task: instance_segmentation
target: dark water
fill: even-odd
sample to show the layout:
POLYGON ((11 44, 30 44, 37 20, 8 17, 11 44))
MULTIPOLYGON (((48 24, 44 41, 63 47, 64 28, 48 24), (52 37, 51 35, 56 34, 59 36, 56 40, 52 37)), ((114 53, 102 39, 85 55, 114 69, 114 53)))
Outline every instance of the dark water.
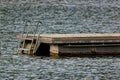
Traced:
POLYGON ((65 57, 61 58, 45 57, 39 57, 23 56, 17 55, 17 47, 19 44, 16 39, 16 35, 17 35, 22 32, 25 24, 26 19, 28 22, 29 30, 32 34, 32 30, 34 30, 36 25, 38 21, 42 21, 43 25, 42 29, 40 26, 41 33, 75 33, 73 34, 82 33, 119 33, 120 31, 120 1, 118 0, 0 0, 0 42, 1 40, 0 47, 1 51, 0 60, 0 80, 120 80, 120 59, 118 56, 112 57, 114 56, 97 57, 99 56, 87 57, 65 57))

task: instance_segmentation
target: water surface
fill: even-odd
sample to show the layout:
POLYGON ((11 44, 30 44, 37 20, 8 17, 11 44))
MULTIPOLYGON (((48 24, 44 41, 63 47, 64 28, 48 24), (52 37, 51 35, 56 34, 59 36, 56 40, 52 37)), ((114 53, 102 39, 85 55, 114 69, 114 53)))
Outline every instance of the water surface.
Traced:
POLYGON ((23 56, 17 55, 17 49, 19 44, 16 39, 16 35, 17 35, 22 32, 25 25, 25 21, 29 22, 28 23, 29 32, 32 33, 32 30, 35 30, 35 27, 39 21, 43 22, 42 27, 39 27, 40 31, 40 33, 53 33, 51 34, 60 33, 71 33, 75 34, 84 33, 119 33, 120 31, 120 1, 118 0, 64 0, 23 0, 25 1, 19 0, 11 0, 5 1, 1 0, 0 3, 0 42, 1 40, 0 47, 1 51, 0 60, 0 79, 3 80, 57 80, 119 80, 120 78, 120 60, 119 56, 109 56, 101 57, 103 56, 83 57, 63 57, 59 58, 47 57, 39 57, 23 56))

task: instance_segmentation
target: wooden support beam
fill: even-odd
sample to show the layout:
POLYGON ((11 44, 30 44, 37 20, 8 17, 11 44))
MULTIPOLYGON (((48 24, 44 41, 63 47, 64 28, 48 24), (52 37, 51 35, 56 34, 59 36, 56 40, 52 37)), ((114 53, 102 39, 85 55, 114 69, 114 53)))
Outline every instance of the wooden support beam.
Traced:
POLYGON ((88 55, 116 55, 120 54, 120 44, 119 46, 117 45, 85 45, 87 46, 83 45, 51 45, 50 48, 50 55, 55 56, 73 56, 88 55))
POLYGON ((59 46, 57 45, 50 45, 50 55, 53 56, 58 56, 59 54, 59 46))

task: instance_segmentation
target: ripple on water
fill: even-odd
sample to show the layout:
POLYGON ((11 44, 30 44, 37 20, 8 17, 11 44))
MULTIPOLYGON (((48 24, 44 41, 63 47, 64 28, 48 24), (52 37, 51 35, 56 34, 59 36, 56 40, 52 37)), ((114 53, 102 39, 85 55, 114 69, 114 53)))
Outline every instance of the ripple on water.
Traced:
POLYGON ((1 0, 3 1, 0 1, 0 39, 1 43, 0 50, 1 51, 0 58, 0 79, 3 80, 119 80, 120 78, 120 61, 119 57, 105 56, 107 57, 96 57, 98 56, 90 57, 63 57, 59 58, 45 57, 41 57, 21 56, 16 54, 18 45, 18 43, 16 40, 16 35, 17 35, 23 31, 23 28, 25 24, 26 19, 30 21, 31 22, 27 25, 30 30, 34 29, 37 24, 37 21, 42 21, 44 25, 41 30, 41 33, 106 33, 104 32, 111 33, 120 32, 119 27, 120 29, 120 15, 119 17, 120 10, 119 6, 120 2, 119 0, 83 0, 79 1, 75 0, 74 1, 56 0, 52 0, 48 2, 43 0, 40 1, 36 0, 30 2, 29 0, 28 0, 23 1, 19 0, 15 2, 12 2, 16 0, 10 0, 11 2, 5 0, 5 1, 1 0))

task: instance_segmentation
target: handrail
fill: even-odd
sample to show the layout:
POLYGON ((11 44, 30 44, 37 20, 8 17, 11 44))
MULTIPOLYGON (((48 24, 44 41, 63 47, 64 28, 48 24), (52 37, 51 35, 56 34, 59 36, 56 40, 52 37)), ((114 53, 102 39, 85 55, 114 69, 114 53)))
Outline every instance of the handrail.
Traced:
POLYGON ((40 33, 40 29, 37 28, 39 27, 39 24, 43 24, 40 20, 37 24, 36 29, 36 33, 38 29, 38 31, 38 34, 34 48, 33 52, 35 55, 35 53, 37 49, 38 45, 40 45, 39 40, 40 33))
MULTIPOLYGON (((24 29, 22 34, 22 39, 27 38, 28 35, 28 24, 26 23, 31 22, 29 20, 25 20, 25 25, 23 29, 24 29), (24 37, 24 35, 26 36, 24 37), (25 34, 26 34, 26 35, 25 34), (24 38, 23 38, 24 37, 24 38)), ((24 48, 25 45, 25 40, 23 42, 22 48, 24 48)))

